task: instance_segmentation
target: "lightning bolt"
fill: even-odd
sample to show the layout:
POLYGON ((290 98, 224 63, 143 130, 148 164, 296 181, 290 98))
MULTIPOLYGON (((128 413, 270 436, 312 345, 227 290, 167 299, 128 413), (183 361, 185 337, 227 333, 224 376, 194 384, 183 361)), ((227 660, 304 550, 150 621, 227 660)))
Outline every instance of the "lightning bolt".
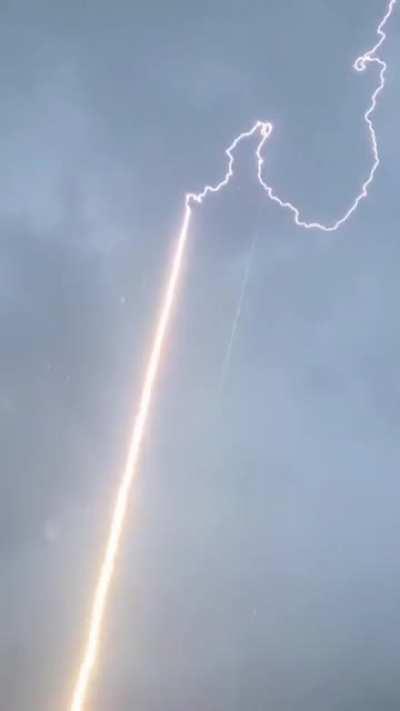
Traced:
POLYGON ((338 230, 351 216, 356 210, 360 202, 367 197, 368 191, 380 162, 376 132, 371 117, 376 108, 378 99, 385 85, 385 76, 387 68, 387 63, 379 57, 376 54, 386 39, 384 28, 394 10, 397 0, 390 0, 386 12, 378 26, 376 32, 378 39, 375 45, 364 54, 358 57, 352 67, 358 72, 363 72, 371 64, 376 64, 379 68, 379 82, 371 97, 370 105, 364 114, 364 118, 369 135, 373 158, 373 162, 368 176, 362 185, 359 193, 343 216, 333 223, 326 225, 319 222, 307 222, 301 218, 300 210, 290 202, 282 199, 274 193, 273 188, 263 180, 262 169, 264 161, 261 154, 264 146, 272 130, 272 126, 268 123, 258 122, 258 126, 261 132, 262 138, 256 149, 258 181, 269 198, 283 208, 287 209, 292 215, 296 225, 305 229, 316 229, 326 232, 332 232, 338 230))
POLYGON ((219 192, 228 185, 234 173, 234 151, 242 141, 255 135, 260 136, 256 151, 258 181, 270 200, 290 212, 296 225, 305 229, 315 229, 327 232, 336 231, 351 217, 367 194, 380 162, 376 132, 371 118, 385 84, 387 64, 376 54, 387 37, 383 29, 394 11, 397 0, 390 0, 386 12, 378 26, 376 32, 378 38, 376 44, 364 54, 357 58, 353 66, 357 72, 363 72, 371 63, 379 66, 379 83, 371 97, 370 105, 364 115, 370 140, 373 158, 372 167, 358 194, 344 215, 334 223, 325 225, 319 222, 307 222, 301 217, 300 210, 294 205, 275 194, 272 187, 264 181, 262 152, 273 130, 272 123, 258 120, 251 129, 240 134, 227 149, 228 167, 223 179, 216 186, 206 185, 201 192, 186 194, 183 220, 169 274, 151 349, 136 417, 133 426, 131 439, 125 467, 117 492, 116 499, 112 513, 109 533, 96 587, 88 625, 88 632, 69 711, 82 711, 86 705, 89 683, 98 657, 102 627, 109 592, 126 516, 129 495, 133 480, 137 472, 142 442, 169 322, 177 293, 180 274, 192 216, 194 204, 202 204, 207 195, 219 192))

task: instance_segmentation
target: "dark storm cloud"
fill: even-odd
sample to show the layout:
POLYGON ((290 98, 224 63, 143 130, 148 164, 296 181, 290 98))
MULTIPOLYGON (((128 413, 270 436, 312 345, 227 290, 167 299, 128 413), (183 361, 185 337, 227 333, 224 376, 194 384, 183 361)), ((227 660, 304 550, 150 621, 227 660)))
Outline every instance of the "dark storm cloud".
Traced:
MULTIPOLYGON (((327 220, 344 210, 368 170, 370 157, 361 119, 374 78, 374 69, 361 77, 350 71, 354 58, 372 44, 375 19, 382 13, 384 2, 258 2, 146 4, 140 8, 126 2, 5 4, 1 33, 0 189, 1 439, 3 455, 1 482, 0 705, 9 711, 66 707, 115 485, 120 470, 172 237, 180 221, 183 192, 219 178, 224 167, 223 150, 234 135, 260 117, 276 122, 264 169, 282 194, 304 206, 304 216, 327 220)), ((97 711, 157 708, 318 710, 397 709, 398 610, 399 468, 398 439, 400 420, 398 311, 397 88, 395 43, 399 22, 394 18, 385 52, 392 68, 387 92, 376 115, 384 160, 369 200, 340 235, 322 237, 296 231, 287 216, 262 198, 256 184, 251 143, 238 151, 238 176, 225 193, 197 212, 183 280, 119 564, 92 698, 97 711), (255 232, 259 240, 223 400, 218 397, 219 376, 249 248, 255 232)))

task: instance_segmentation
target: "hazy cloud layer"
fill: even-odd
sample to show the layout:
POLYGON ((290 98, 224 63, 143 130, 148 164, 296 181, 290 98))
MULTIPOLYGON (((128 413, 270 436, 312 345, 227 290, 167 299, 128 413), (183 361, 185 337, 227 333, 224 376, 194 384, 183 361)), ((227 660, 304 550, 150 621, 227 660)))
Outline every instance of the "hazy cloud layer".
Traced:
MULTIPOLYGON (((394 17, 384 54, 392 67, 386 94, 376 115, 384 161, 368 201, 338 236, 303 234, 257 188, 251 142, 237 153, 238 176, 219 199, 211 199, 196 216, 183 278, 116 575, 92 698, 96 711, 176 709, 272 709, 276 711, 389 711, 399 708, 399 511, 400 341, 398 323, 400 245, 398 239, 398 17, 394 17), (259 238, 225 391, 219 396, 219 377, 253 234, 259 238)), ((305 217, 329 220, 347 207, 370 163, 362 118, 375 75, 352 73, 351 62, 374 42, 374 24, 384 8, 384 0, 296 3, 285 0, 225 3, 147 3, 142 7, 120 2, 6 4, 1 24, 0 203, 1 429, 3 465, 0 481, 0 706, 8 711, 48 711, 67 706, 116 484, 121 468, 172 241, 180 221, 184 192, 219 178, 225 168, 223 151, 234 135, 258 118, 272 119, 277 127, 267 151, 265 169, 280 192, 304 206, 305 217)))

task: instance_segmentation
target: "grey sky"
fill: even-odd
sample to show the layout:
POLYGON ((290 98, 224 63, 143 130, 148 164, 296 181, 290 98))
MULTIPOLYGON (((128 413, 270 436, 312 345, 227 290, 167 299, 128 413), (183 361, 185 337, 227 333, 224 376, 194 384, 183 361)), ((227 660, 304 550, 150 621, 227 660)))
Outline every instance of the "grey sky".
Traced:
MULTIPOLYGON (((232 138, 259 118, 274 121, 276 128, 265 157, 268 181, 304 209, 305 217, 328 221, 344 211, 369 169, 371 158, 362 119, 376 75, 373 69, 359 76, 350 69, 354 58, 371 46, 385 0, 258 0, 247 2, 87 2, 3 3, 0 36, 1 111, 0 116, 0 311, 2 328, 0 410, 3 463, 0 480, 0 711, 51 711, 67 707, 116 486, 118 482, 166 268, 182 213, 184 193, 220 178, 225 168, 223 151, 232 138)), ((399 708, 399 466, 400 385, 398 193, 399 14, 391 22, 383 54, 389 63, 388 84, 376 116, 383 162, 370 196, 339 234, 322 236, 301 231, 257 189, 251 141, 237 152, 237 177, 219 199, 210 199, 195 217, 180 290, 111 597, 90 707, 97 711, 168 710, 389 711, 399 708), (218 397, 219 376, 253 234, 260 234, 224 396, 218 397)))

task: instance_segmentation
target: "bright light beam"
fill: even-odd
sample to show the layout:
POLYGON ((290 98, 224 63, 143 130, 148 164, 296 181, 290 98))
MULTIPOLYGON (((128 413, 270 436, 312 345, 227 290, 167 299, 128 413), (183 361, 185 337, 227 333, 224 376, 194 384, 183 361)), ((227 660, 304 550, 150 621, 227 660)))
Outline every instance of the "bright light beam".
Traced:
POLYGON ((373 157, 372 167, 356 198, 342 217, 332 224, 325 225, 319 222, 307 222, 301 218, 299 209, 291 203, 280 198, 264 180, 262 174, 263 162, 262 151, 273 129, 270 122, 257 121, 250 130, 242 133, 235 139, 226 151, 228 158, 228 167, 224 178, 215 186, 208 185, 199 193, 186 194, 184 215, 155 332, 137 413, 134 423, 125 469, 119 486, 112 514, 109 533, 97 583, 88 626, 88 633, 73 693, 70 711, 83 711, 86 704, 90 679, 98 656, 101 631, 109 591, 126 516, 129 493, 137 468, 144 433, 167 330, 177 289, 192 214, 192 203, 201 204, 208 194, 220 192, 229 182, 233 175, 234 158, 233 153, 240 142, 258 133, 261 137, 256 149, 257 171, 259 183, 270 199, 292 214, 295 224, 306 229, 317 229, 326 232, 335 231, 349 219, 366 196, 380 162, 376 133, 371 117, 376 107, 378 98, 384 87, 387 64, 376 54, 386 38, 384 27, 394 11, 397 0, 390 0, 385 14, 377 28, 378 39, 375 45, 354 62, 354 69, 359 72, 364 71, 369 64, 377 64, 379 68, 379 83, 372 95, 370 104, 364 115, 370 139, 373 157))
POLYGON ((190 222, 191 208, 187 203, 185 210, 184 218, 175 253, 156 330, 152 349, 146 372, 137 415, 134 423, 129 451, 123 476, 118 491, 112 517, 110 531, 97 585, 89 623, 89 633, 84 654, 77 681, 71 706, 71 711, 80 711, 84 708, 90 676, 97 658, 101 628, 109 589, 126 514, 129 492, 136 471, 153 389, 159 365, 167 327, 175 295, 190 222))

